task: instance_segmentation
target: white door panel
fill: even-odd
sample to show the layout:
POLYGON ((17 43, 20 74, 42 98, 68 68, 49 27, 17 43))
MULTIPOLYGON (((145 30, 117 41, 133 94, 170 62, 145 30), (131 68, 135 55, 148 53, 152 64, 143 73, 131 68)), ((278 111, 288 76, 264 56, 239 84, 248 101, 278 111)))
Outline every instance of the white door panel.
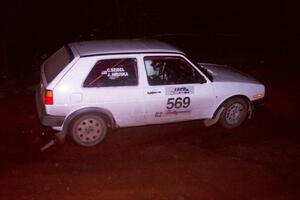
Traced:
POLYGON ((211 111, 214 100, 213 96, 213 91, 210 83, 202 84, 197 84, 174 85, 154 86, 150 86, 146 88, 145 97, 145 113, 147 122, 151 124, 156 123, 162 123, 180 121, 195 119, 207 118, 211 111))
POLYGON ((160 55, 148 55, 143 58, 146 75, 145 92, 144 91, 145 101, 145 115, 146 119, 149 124, 158 123, 163 123, 196 119, 209 118, 215 99, 211 82, 205 79, 204 78, 195 67, 182 56, 160 55))

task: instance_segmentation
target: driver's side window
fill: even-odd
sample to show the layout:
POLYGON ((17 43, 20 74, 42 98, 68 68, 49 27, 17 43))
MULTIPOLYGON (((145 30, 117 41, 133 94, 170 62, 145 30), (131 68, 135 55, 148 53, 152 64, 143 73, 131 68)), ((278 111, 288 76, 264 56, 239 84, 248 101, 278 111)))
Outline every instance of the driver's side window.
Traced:
POLYGON ((149 85, 161 85, 182 84, 186 84, 197 83, 202 82, 199 80, 203 80, 203 77, 186 61, 183 58, 174 56, 146 56, 144 58, 145 68, 146 66, 147 77, 149 85))

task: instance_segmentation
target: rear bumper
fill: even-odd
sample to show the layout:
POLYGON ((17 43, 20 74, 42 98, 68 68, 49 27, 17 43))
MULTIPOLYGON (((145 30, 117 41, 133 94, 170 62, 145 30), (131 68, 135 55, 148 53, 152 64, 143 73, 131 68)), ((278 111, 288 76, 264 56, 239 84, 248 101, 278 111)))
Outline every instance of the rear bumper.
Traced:
POLYGON ((254 109, 258 107, 262 106, 266 104, 266 98, 264 97, 262 98, 257 100, 251 101, 252 106, 254 109))
POLYGON ((42 96, 41 98, 40 86, 36 87, 36 95, 35 93, 36 100, 36 106, 39 119, 42 124, 42 125, 47 126, 62 126, 65 118, 64 116, 56 116, 48 115, 46 112, 45 107, 43 103, 42 96))

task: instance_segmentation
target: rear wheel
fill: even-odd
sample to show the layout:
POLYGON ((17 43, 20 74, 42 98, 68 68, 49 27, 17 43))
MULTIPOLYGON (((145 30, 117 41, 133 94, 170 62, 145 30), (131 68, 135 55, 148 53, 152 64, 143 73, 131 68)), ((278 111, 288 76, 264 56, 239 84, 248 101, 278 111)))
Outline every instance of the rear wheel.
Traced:
POLYGON ((87 114, 75 118, 75 120, 71 123, 70 132, 71 135, 74 141, 78 144, 82 146, 89 147, 94 146, 101 142, 105 137, 107 132, 107 126, 105 120, 99 116, 94 114, 87 114))
POLYGON ((223 127, 228 128, 235 128, 242 124, 245 120, 247 118, 248 110, 248 104, 245 99, 239 98, 233 98, 224 103, 224 109, 220 117, 220 123, 223 127))

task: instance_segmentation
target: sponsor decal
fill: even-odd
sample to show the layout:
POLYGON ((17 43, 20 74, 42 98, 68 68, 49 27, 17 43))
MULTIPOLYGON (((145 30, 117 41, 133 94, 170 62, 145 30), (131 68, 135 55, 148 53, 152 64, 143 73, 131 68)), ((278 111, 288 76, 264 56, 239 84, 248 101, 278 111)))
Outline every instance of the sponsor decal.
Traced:
POLYGON ((173 115, 184 114, 192 112, 190 111, 192 110, 185 110, 181 111, 175 110, 171 111, 173 110, 167 110, 166 113, 166 115, 173 115))
POLYGON ((162 92, 160 91, 151 91, 147 92, 147 94, 160 94, 162 92))
POLYGON ((182 114, 186 114, 191 113, 191 110, 167 110, 164 112, 155 112, 155 117, 157 118, 169 116, 182 114))
POLYGON ((187 94, 193 94, 194 92, 194 87, 192 86, 183 86, 181 87, 166 87, 166 95, 172 95, 187 94))

